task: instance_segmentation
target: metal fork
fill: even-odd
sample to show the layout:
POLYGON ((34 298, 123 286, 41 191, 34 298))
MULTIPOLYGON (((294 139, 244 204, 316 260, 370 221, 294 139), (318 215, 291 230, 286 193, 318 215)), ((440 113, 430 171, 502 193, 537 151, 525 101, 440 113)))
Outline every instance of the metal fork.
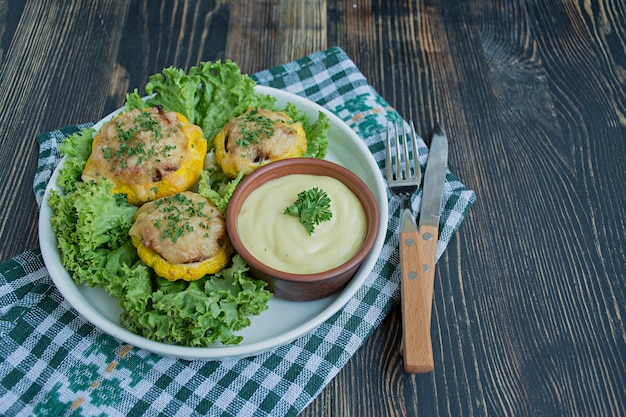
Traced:
POLYGON ((403 122, 402 126, 387 124, 386 175, 391 192, 401 198, 403 206, 402 210, 400 234, 401 298, 403 335, 401 345, 405 371, 413 373, 431 372, 434 367, 430 327, 432 292, 429 301, 427 284, 424 279, 417 279, 420 275, 420 267, 423 263, 420 255, 422 250, 415 218, 411 209, 411 198, 417 191, 420 185, 422 176, 418 157, 417 136, 412 122, 409 122, 409 132, 403 122), (394 161, 392 148, 395 148, 395 170, 393 169, 394 161))
POLYGON ((416 193, 421 182, 421 171, 418 158, 417 136, 412 122, 409 123, 410 131, 408 133, 404 123, 398 124, 387 123, 386 171, 387 181, 392 192, 401 198, 403 205, 402 224, 406 224, 406 219, 410 219, 416 229, 416 224, 411 210, 411 206, 410 202, 412 195, 416 193), (392 148, 391 138, 392 133, 393 129, 396 168, 394 173, 393 167, 392 148), (408 139, 410 139, 410 143, 411 151, 409 147, 408 139), (400 142, 400 136, 404 139, 400 142))

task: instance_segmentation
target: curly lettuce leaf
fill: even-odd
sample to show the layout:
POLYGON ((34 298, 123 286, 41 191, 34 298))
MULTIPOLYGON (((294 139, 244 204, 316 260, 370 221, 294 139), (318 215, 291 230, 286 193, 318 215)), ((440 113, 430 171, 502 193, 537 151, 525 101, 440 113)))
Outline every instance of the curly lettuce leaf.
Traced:
POLYGON ((198 193, 209 199, 210 201, 224 213, 225 213, 229 202, 237 186, 243 178, 244 174, 242 170, 237 177, 233 179, 228 178, 222 171, 216 168, 216 169, 209 171, 205 170, 201 172, 201 176, 198 185, 198 193))
POLYGON ((155 96, 146 100, 149 105, 161 105, 166 111, 176 111, 184 115, 193 123, 201 127, 205 137, 209 143, 209 150, 212 149, 212 140, 225 123, 246 111, 249 107, 272 106, 274 102, 273 98, 266 95, 257 94, 254 89, 255 83, 248 75, 242 74, 239 67, 229 59, 223 63, 219 61, 213 62, 203 62, 196 66, 190 68, 188 74, 181 69, 172 67, 166 68, 160 73, 152 75, 145 89, 147 94, 155 96))
POLYGON ((156 278, 156 291, 152 292, 152 287, 145 278, 137 274, 128 285, 132 288, 123 302, 123 313, 121 319, 124 325, 133 331, 153 340, 177 343, 187 346, 210 346, 217 342, 227 345, 237 345, 243 338, 233 333, 250 325, 249 316, 259 314, 266 309, 271 293, 265 289, 266 283, 249 277, 247 264, 236 254, 231 266, 217 273, 192 282, 170 282, 162 278, 156 278))
POLYGON ((125 111, 130 111, 136 109, 144 109, 150 107, 150 106, 139 94, 138 90, 134 88, 133 92, 126 93, 125 111))
POLYGON ((326 114, 322 112, 318 112, 318 117, 315 122, 312 123, 308 115, 302 111, 300 111, 293 103, 287 103, 284 112, 292 118, 292 119, 301 123, 305 132, 307 139, 307 152, 302 156, 314 158, 324 159, 328 150, 328 132, 330 128, 330 122, 326 114))
POLYGON ((66 193, 74 191, 80 180, 85 164, 91 153, 93 140, 93 136, 95 131, 93 128, 86 128, 64 139, 59 146, 60 155, 65 156, 65 161, 59 172, 57 183, 61 190, 66 193))
POLYGON ((93 182, 78 184, 76 191, 66 194, 52 192, 49 202, 53 210, 52 227, 57 237, 63 264, 76 282, 92 286, 100 286, 119 301, 122 312, 120 323, 132 331, 153 340, 177 343, 187 346, 209 346, 217 342, 227 345, 238 344, 243 338, 233 333, 250 325, 249 315, 257 315, 267 308, 271 293, 265 289, 266 283, 251 277, 248 273, 248 266, 239 255, 233 256, 232 265, 217 273, 192 282, 179 281, 171 282, 158 276, 140 260, 134 247, 129 241, 128 232, 137 208, 127 203, 125 197, 113 194, 111 181, 104 180, 97 184, 93 182))
POLYGON ((138 208, 126 202, 125 196, 116 195, 112 192, 113 184, 106 179, 97 184, 93 182, 87 183, 78 182, 72 191, 62 194, 53 190, 50 196, 49 203, 52 209, 51 224, 57 239, 63 265, 77 283, 84 283, 91 286, 99 285, 106 288, 109 284, 110 277, 118 274, 117 265, 134 263, 137 257, 134 247, 129 245, 128 231, 138 208), (110 263, 109 259, 116 259, 110 263))

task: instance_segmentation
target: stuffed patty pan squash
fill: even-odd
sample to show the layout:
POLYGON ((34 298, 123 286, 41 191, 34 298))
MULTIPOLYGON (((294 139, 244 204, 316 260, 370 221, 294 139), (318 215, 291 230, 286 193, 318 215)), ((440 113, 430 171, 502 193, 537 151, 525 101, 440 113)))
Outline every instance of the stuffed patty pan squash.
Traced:
POLYGON ((129 202, 135 205, 191 189, 199 179, 207 151, 207 143, 200 128, 190 123, 186 117, 177 112, 164 112, 159 106, 146 109, 135 109, 117 116, 104 125, 93 141, 91 155, 87 161, 82 176, 83 181, 98 180, 104 177, 114 182, 113 192, 126 195, 129 202))
POLYGON ((286 113, 258 108, 252 108, 240 116, 230 120, 215 137, 214 141, 216 161, 228 177, 235 178, 242 170, 246 175, 263 165, 278 160, 303 156, 307 150, 307 140, 304 129, 301 123, 293 120, 286 113))
POLYGON ((131 240, 143 262, 150 267, 160 276, 172 281, 179 279, 193 281, 201 278, 205 275, 218 272, 228 264, 233 250, 227 234, 225 221, 222 212, 207 199, 199 194, 187 191, 153 201, 142 205, 135 216, 135 221, 129 231, 131 240))

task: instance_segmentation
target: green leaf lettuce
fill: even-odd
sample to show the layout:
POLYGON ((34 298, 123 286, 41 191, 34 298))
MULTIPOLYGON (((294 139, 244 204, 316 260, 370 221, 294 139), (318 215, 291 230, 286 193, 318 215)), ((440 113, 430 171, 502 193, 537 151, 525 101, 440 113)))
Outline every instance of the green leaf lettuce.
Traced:
POLYGON ((176 343, 188 346, 210 346, 217 342, 227 345, 238 344, 243 338, 233 333, 250 325, 249 315, 259 315, 266 308, 272 293, 264 289, 266 282, 249 279, 246 273, 248 269, 247 264, 236 254, 231 266, 213 275, 207 276, 197 281, 172 283, 162 278, 156 278, 157 290, 153 292, 146 279, 140 276, 135 277, 132 286, 133 292, 124 299, 124 304, 129 304, 121 318, 122 323, 131 330, 150 339, 176 343))
POLYGON ((161 73, 152 75, 145 89, 147 94, 154 96, 146 100, 149 105, 161 105, 166 111, 176 111, 184 115, 193 123, 201 127, 211 150, 213 139, 219 130, 231 119, 243 113, 250 107, 264 107, 271 108, 276 100, 272 97, 256 93, 254 89, 255 83, 248 75, 242 74, 238 66, 230 60, 223 62, 219 61, 213 62, 203 62, 196 66, 190 68, 188 74, 178 68, 171 67, 163 69, 161 73))
MULTIPOLYGON (((53 190, 48 202, 52 210, 51 224, 57 240, 63 265, 76 283, 101 287, 119 301, 122 312, 119 323, 136 333, 153 340, 177 343, 187 346, 209 346, 217 342, 225 345, 238 344, 243 338, 233 333, 249 325, 249 315, 257 315, 266 309, 271 293, 265 289, 267 283, 251 278, 247 265, 238 255, 233 258, 230 266, 217 273, 193 282, 178 281, 170 282, 158 276, 140 260, 128 234, 138 208, 127 202, 125 196, 113 193, 113 183, 105 179, 98 182, 83 183, 79 178, 91 151, 93 129, 86 129, 66 139, 60 148, 66 159, 59 172, 59 191, 53 190)), ((224 181, 223 174, 216 172, 211 180, 206 172, 203 189, 221 207, 225 208, 239 180, 224 181)))

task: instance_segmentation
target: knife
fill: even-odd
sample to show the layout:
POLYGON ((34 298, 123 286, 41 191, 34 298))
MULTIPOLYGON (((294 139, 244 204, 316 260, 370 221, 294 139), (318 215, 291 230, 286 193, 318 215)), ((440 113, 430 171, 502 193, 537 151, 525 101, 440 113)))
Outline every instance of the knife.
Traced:
POLYGON ((410 299, 414 301, 411 305, 410 311, 404 311, 403 324, 403 339, 402 346, 405 371, 415 373, 425 373, 434 371, 434 362, 430 332, 435 268, 438 238, 439 222, 445 177, 447 168, 448 150, 447 138, 440 125, 436 123, 433 133, 424 177, 418 233, 414 254, 418 267, 417 278, 410 281, 409 285, 402 287, 402 299, 410 299), (410 337, 411 343, 404 343, 410 337))

